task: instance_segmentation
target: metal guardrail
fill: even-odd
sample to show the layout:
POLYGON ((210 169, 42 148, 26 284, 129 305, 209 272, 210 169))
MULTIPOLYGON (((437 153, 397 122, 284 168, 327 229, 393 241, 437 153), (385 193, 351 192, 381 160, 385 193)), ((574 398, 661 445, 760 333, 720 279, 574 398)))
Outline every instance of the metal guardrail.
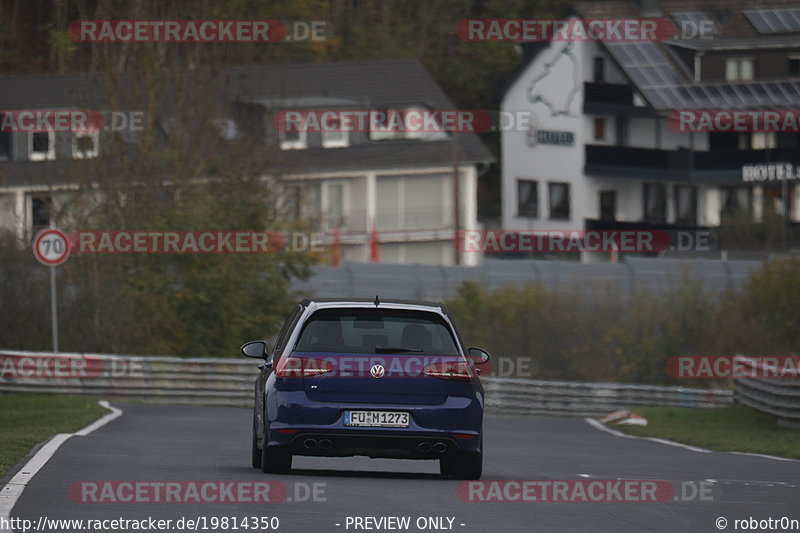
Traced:
MULTIPOLYGON (((97 354, 59 353, 0 350, 0 391, 14 392, 69 393, 100 395, 121 401, 133 401, 214 405, 251 406, 258 361, 226 359, 162 357, 156 356, 124 356, 97 354)), ((719 407, 732 404, 732 391, 663 386, 553 381, 486 376, 482 380, 486 395, 487 412, 492 414, 515 415, 597 416, 619 409, 641 406, 719 407)))
POLYGON ((309 280, 295 281, 292 286, 293 290, 318 297, 373 297, 377 293, 383 298, 412 298, 426 300, 444 300, 455 296, 458 288, 464 281, 472 281, 489 290, 510 286, 521 286, 534 283, 540 284, 549 290, 579 294, 592 298, 607 300, 609 291, 625 296, 644 290, 656 295, 672 292, 686 280, 697 282, 711 294, 738 288, 762 263, 758 260, 734 260, 625 257, 622 263, 581 263, 577 261, 550 261, 542 259, 503 260, 486 257, 482 265, 474 267, 408 264, 378 264, 345 262, 339 267, 316 265, 309 280))
POLYGON ((733 360, 743 368, 742 373, 761 377, 737 377, 734 382, 734 398, 735 402, 774 416, 778 418, 778 424, 782 426, 800 429, 800 376, 797 371, 783 372, 789 377, 767 377, 774 372, 774 367, 766 367, 763 362, 753 358, 742 356, 738 356, 733 360))

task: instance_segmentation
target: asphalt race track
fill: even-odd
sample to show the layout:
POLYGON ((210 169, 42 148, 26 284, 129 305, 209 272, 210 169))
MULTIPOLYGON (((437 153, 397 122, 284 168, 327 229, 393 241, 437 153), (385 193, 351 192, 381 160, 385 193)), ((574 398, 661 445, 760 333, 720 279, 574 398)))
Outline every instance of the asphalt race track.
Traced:
POLYGON ((545 503, 538 501, 495 502, 463 501, 457 495, 458 481, 440 478, 436 461, 296 458, 292 475, 268 476, 249 466, 251 411, 239 408, 116 404, 125 414, 91 434, 69 438, 31 481, 10 516, 38 521, 43 515, 50 519, 176 519, 182 518, 276 516, 280 521, 278 531, 301 532, 370 531, 446 531, 481 532, 647 532, 717 532, 716 519, 727 518, 727 531, 735 531, 734 519, 800 518, 800 463, 729 453, 703 453, 644 440, 621 438, 596 429, 581 419, 492 417, 485 421, 484 483, 494 480, 665 480, 672 483, 678 498, 690 501, 545 503), (68 491, 75 482, 108 481, 278 481, 287 488, 287 500, 274 503, 80 503, 68 491), (408 529, 375 528, 375 523, 363 522, 364 528, 354 529, 353 517, 410 516, 408 529), (415 521, 421 517, 450 517, 438 525, 419 530, 415 521), (309 496, 309 488, 316 483, 318 502, 309 496), (702 502, 696 493, 701 486, 707 489, 702 502))

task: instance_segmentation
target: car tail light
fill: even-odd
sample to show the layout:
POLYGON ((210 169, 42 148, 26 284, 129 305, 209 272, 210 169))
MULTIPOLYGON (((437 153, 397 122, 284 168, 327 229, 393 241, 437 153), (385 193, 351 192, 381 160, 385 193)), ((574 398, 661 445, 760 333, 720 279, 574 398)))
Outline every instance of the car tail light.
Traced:
POLYGON ((460 361, 452 362, 441 362, 428 365, 424 369, 424 375, 446 380, 463 381, 470 381, 472 378, 468 363, 460 361))
POLYGON ((274 374, 280 378, 303 377, 310 377, 334 371, 332 364, 328 361, 320 359, 287 356, 280 360, 274 374))

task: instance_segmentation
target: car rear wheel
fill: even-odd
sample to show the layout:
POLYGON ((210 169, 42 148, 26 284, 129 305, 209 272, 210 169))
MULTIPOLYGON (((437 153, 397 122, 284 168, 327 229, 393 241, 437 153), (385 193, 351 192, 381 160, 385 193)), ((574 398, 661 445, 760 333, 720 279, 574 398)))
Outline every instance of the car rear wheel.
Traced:
POLYGON ((280 474, 287 473, 291 470, 292 456, 286 448, 282 446, 265 446, 262 450, 262 457, 261 468, 264 473, 271 473, 280 474))
POLYGON ((440 473, 445 476, 448 476, 452 474, 453 464, 453 457, 449 454, 440 458, 439 463, 440 469, 440 473))
POLYGON ((257 418, 254 413, 253 419, 252 438, 252 446, 251 450, 252 460, 252 468, 261 468, 262 464, 262 451, 258 444, 257 433, 257 418))
POLYGON ((451 475, 456 479, 465 480, 479 480, 482 474, 482 453, 478 452, 460 452, 453 460, 451 475))
POLYGON ((480 452, 470 452, 458 451, 443 456, 440 460, 440 473, 443 475, 451 475, 453 478, 463 480, 475 480, 480 479, 482 472, 482 456, 483 446, 481 435, 480 446, 480 452))

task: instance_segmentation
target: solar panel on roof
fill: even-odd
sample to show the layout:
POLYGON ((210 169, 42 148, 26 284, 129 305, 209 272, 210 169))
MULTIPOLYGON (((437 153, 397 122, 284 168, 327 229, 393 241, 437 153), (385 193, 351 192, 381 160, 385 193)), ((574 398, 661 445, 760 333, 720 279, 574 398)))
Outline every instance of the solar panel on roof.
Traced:
POLYGON ((762 34, 785 33, 800 32, 800 7, 758 9, 746 10, 743 12, 745 16, 757 31, 762 34))
POLYGON ((647 101, 656 109, 686 108, 747 107, 779 106, 784 107, 800 105, 800 81, 795 80, 735 83, 726 82, 714 83, 686 83, 657 43, 647 42, 605 42, 606 48, 647 101))
POLYGON ((717 35, 718 31, 715 24, 706 14, 701 11, 683 11, 670 13, 677 24, 679 32, 684 33, 690 33, 694 35, 701 33, 705 35, 717 35))
POLYGON ((640 86, 653 86, 678 83, 678 79, 671 64, 661 51, 656 44, 648 42, 616 42, 606 44, 609 50, 626 73, 640 86))

